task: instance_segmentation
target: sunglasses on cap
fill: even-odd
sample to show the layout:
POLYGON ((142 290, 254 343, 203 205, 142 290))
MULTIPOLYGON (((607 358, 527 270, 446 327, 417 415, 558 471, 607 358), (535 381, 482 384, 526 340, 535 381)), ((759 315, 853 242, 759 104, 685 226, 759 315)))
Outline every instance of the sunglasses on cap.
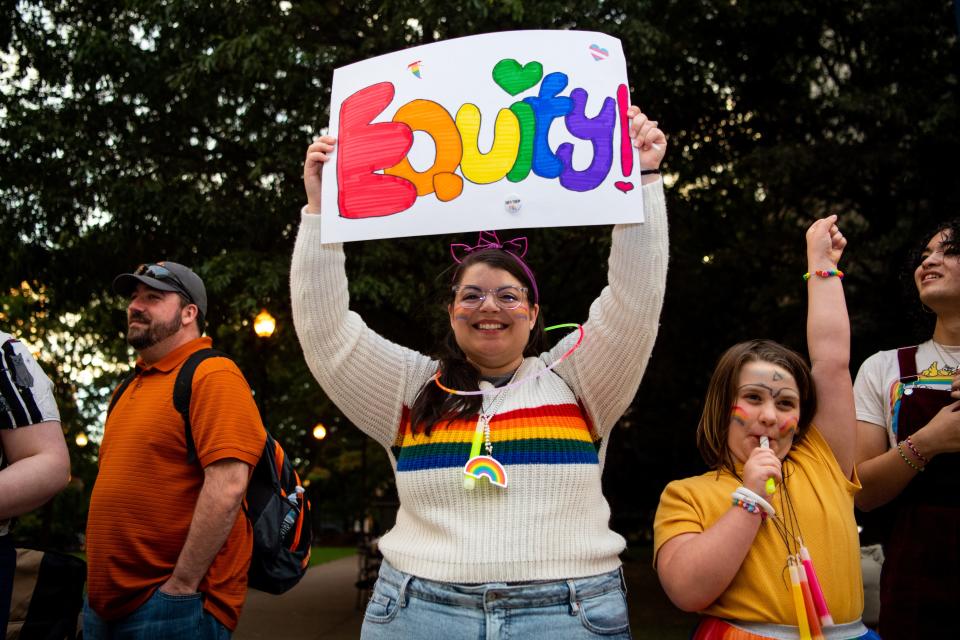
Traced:
POLYGON ((139 266, 132 274, 136 276, 145 276, 153 278, 162 282, 168 283, 176 287, 179 292, 193 303, 193 298, 182 281, 171 271, 162 265, 154 263, 146 263, 139 266))

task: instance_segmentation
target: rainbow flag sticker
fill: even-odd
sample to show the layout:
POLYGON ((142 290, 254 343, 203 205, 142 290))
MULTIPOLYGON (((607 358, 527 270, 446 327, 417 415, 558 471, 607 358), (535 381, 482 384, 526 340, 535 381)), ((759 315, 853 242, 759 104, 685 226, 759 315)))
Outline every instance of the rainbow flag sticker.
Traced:
POLYGON ((420 68, 421 60, 416 60, 418 61, 413 62, 408 65, 408 68, 411 72, 417 79, 421 78, 421 66, 420 68))
POLYGON ((489 456, 474 456, 465 465, 463 471, 465 475, 469 478, 481 479, 485 478, 492 484, 503 488, 507 488, 507 475, 503 466, 495 459, 489 456))

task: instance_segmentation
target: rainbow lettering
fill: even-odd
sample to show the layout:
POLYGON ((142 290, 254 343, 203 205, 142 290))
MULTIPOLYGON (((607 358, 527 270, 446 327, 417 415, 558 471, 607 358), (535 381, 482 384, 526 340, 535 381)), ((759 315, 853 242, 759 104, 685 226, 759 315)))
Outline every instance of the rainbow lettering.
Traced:
POLYGON ((463 469, 465 476, 478 479, 486 478, 492 484, 503 488, 507 488, 507 476, 504 467, 495 459, 489 456, 476 456, 467 461, 463 469))
MULTIPOLYGON (((556 71, 544 75, 543 65, 535 60, 523 65, 510 57, 495 63, 490 77, 510 97, 535 89, 535 94, 509 103, 509 98, 495 115, 493 144, 484 152, 478 143, 484 115, 476 105, 466 102, 453 114, 438 102, 416 98, 397 108, 390 122, 373 122, 391 106, 396 90, 392 82, 381 82, 364 87, 342 101, 339 112, 337 174, 339 215, 344 218, 360 219, 395 215, 412 207, 418 199, 434 194, 439 201, 448 202, 462 195, 465 181, 481 186, 504 180, 516 184, 532 177, 556 181, 568 192, 587 192, 598 188, 610 174, 617 158, 624 179, 633 174, 633 152, 628 133, 628 89, 624 83, 614 87, 603 99, 599 112, 591 117, 586 114, 590 95, 585 88, 573 88, 566 93, 570 80, 567 73, 556 71), (573 167, 574 143, 564 141, 554 149, 548 144, 551 127, 561 123, 573 138, 591 144, 592 160, 582 171, 573 167), (432 165, 421 172, 414 169, 407 157, 417 130, 432 137, 436 150, 432 165)), ((614 186, 624 194, 634 188, 630 181, 617 181, 614 186)), ((409 65, 410 71, 419 78, 421 60, 409 65)), ((592 51, 595 58, 608 52, 598 47, 592 51)))

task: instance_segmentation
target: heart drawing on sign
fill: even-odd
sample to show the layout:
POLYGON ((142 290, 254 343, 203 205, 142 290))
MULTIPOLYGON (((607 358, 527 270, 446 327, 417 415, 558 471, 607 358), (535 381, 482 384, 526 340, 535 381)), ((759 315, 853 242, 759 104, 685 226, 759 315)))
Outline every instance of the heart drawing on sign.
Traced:
POLYGON ((631 191, 635 187, 632 183, 624 181, 618 181, 614 183, 616 188, 624 193, 631 191))
POLYGON ((606 59, 609 55, 609 51, 605 48, 601 47, 596 44, 592 44, 589 48, 591 54, 594 59, 598 61, 606 59))
POLYGON ((498 62, 494 67, 492 73, 494 81, 510 95, 515 96, 538 84, 543 76, 542 64, 535 61, 522 65, 514 59, 505 59, 498 62))

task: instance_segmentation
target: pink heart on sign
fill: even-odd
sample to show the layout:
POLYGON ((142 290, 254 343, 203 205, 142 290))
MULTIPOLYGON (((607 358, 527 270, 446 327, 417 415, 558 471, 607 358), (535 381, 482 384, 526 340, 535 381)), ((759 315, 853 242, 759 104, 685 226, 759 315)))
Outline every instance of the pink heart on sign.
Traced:
POLYGON ((615 187, 620 190, 624 193, 631 191, 634 187, 632 183, 624 181, 615 181, 615 187))
POLYGON ((593 44, 588 48, 593 58, 598 61, 605 59, 609 56, 609 51, 605 48, 601 47, 597 44, 593 44))

